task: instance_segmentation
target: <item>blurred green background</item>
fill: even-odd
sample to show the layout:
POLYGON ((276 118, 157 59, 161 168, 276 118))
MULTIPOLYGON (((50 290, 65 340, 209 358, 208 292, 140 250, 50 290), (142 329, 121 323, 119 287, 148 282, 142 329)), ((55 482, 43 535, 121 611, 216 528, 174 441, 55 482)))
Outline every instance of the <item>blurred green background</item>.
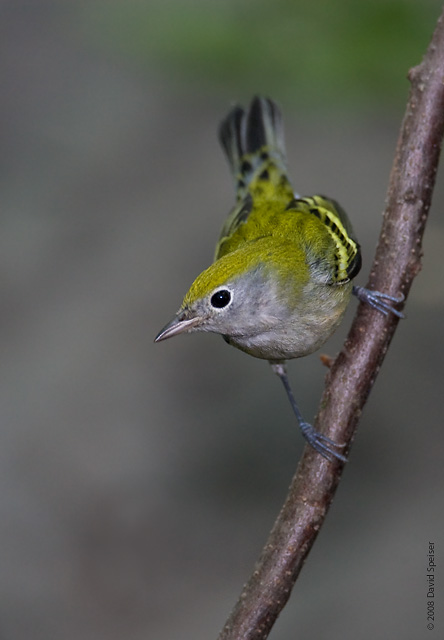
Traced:
POLYGON ((209 0, 182 2, 175 0, 120 2, 90 2, 84 15, 83 31, 90 40, 106 50, 128 58, 143 68, 152 68, 153 62, 183 85, 192 82, 195 87, 219 92, 222 97, 229 91, 242 97, 264 92, 278 93, 303 108, 374 108, 379 105, 384 111, 389 103, 399 106, 405 94, 405 74, 399 72, 416 63, 430 37, 430 29, 437 17, 439 3, 435 1, 378 0, 358 2, 351 0, 305 2, 290 0, 227 0, 223 3, 209 0))
MULTIPOLYGON (((282 389, 265 363, 247 357, 211 335, 187 336, 154 346, 153 337, 175 311, 192 279, 210 262, 219 229, 234 199, 229 174, 216 137, 217 124, 234 101, 244 102, 261 92, 279 101, 285 117, 290 174, 302 194, 324 193, 339 200, 349 213, 364 250, 364 267, 358 283, 365 283, 380 226, 390 168, 408 93, 407 70, 422 59, 442 7, 436 0, 200 1, 0 2, 1 154, 2 232, 0 237, 1 303, 0 589, 0 639, 20 640, 57 638, 182 640, 215 638, 253 565, 282 502, 303 447, 282 389)), ((426 638, 426 556, 429 540, 443 543, 442 487, 443 483, 442 372, 444 192, 441 170, 425 237, 423 266, 406 305, 408 319, 401 323, 366 409, 337 498, 289 602, 270 638, 426 638)), ((301 408, 309 420, 315 415, 325 373, 317 354, 288 365, 301 408)), ((355 308, 353 303, 346 321, 322 351, 334 355, 342 343, 355 308)), ((436 616, 443 620, 442 597, 439 593, 436 616)))

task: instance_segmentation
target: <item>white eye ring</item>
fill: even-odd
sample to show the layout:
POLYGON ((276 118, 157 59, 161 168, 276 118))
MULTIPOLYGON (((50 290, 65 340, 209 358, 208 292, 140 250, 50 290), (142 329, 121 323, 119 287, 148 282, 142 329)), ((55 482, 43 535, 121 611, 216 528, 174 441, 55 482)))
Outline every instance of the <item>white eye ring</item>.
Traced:
POLYGON ((211 297, 210 302, 211 306, 216 309, 222 309, 226 307, 231 303, 232 299, 232 294, 230 290, 224 287, 222 287, 214 292, 211 297))

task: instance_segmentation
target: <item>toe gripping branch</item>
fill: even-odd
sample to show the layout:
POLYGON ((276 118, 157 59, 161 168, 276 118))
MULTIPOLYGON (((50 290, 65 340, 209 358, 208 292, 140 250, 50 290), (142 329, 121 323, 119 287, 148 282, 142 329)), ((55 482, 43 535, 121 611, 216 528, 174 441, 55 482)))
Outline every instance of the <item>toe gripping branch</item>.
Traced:
POLYGON ((271 363, 272 371, 281 379, 302 433, 307 442, 319 453, 326 459, 332 462, 336 459, 345 463, 348 459, 341 453, 337 450, 343 449, 345 445, 334 442, 333 440, 319 432, 309 423, 304 420, 294 397, 288 378, 284 364, 280 363, 271 363))
POLYGON ((398 297, 392 296, 379 291, 375 291, 359 286, 353 286, 353 294, 362 302, 366 303, 386 316, 391 313, 401 319, 405 318, 405 315, 394 307, 394 305, 402 303, 406 297, 402 294, 398 297))

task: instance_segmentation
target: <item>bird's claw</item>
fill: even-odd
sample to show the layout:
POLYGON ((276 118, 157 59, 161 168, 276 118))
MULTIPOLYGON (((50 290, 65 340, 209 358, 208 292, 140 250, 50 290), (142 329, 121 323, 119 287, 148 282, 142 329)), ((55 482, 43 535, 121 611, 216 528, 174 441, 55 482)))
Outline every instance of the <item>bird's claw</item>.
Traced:
POLYGON ((345 456, 334 449, 335 448, 342 449, 346 444, 340 444, 335 442, 328 437, 316 431, 310 423, 305 422, 301 422, 300 426, 303 436, 312 447, 325 458, 331 462, 332 462, 336 459, 346 463, 347 459, 345 456))
POLYGON ((402 320, 405 316, 402 312, 394 308, 393 304, 398 304, 403 302, 406 297, 402 294, 398 297, 392 296, 379 291, 375 291, 365 288, 366 287, 353 286, 353 293, 360 301, 368 304, 385 315, 392 313, 402 320))

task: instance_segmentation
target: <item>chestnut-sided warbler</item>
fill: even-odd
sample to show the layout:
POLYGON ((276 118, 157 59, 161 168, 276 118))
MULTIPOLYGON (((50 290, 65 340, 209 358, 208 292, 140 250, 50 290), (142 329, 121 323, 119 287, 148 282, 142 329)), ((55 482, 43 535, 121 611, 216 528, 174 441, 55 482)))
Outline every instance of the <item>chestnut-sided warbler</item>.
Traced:
POLYGON ((222 230, 213 264, 198 276, 187 293, 178 312, 156 337, 156 342, 183 333, 203 331, 221 334, 227 343, 253 356, 268 360, 283 383, 303 434, 312 447, 329 460, 347 460, 339 451, 344 445, 336 443, 304 421, 292 393, 284 364, 285 360, 305 356, 315 351, 328 339, 342 319, 352 294, 385 314, 391 312, 402 318, 402 313, 391 306, 403 299, 351 285, 361 266, 360 248, 346 214, 337 202, 323 196, 301 197, 295 193, 287 176, 286 159, 281 112, 271 99, 255 97, 247 111, 236 105, 220 125, 219 136, 234 178, 237 201, 222 230))

